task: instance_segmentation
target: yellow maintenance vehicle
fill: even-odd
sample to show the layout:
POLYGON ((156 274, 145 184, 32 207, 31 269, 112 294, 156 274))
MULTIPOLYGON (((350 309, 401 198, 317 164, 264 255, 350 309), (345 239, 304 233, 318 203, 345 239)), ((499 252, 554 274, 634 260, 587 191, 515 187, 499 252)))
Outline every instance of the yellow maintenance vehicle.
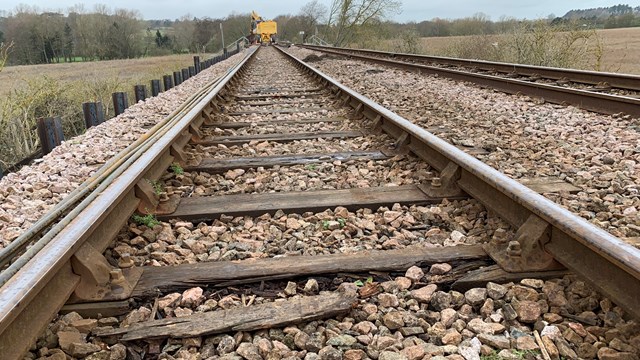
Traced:
POLYGON ((275 36, 277 33, 277 23, 272 20, 265 20, 253 10, 251 14, 252 19, 251 24, 251 35, 250 39, 253 44, 259 42, 265 45, 276 42, 275 36))

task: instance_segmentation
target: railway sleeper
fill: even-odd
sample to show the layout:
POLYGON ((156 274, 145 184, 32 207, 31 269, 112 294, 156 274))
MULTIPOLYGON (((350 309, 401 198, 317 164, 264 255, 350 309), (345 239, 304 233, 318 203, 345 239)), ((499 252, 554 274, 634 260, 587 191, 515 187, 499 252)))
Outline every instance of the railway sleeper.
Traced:
MULTIPOLYGON (((569 273, 565 270, 510 273, 491 263, 491 259, 480 245, 460 245, 452 247, 419 250, 412 248, 395 250, 373 251, 354 254, 335 254, 310 257, 303 262, 297 257, 273 258, 227 262, 208 262, 161 267, 143 267, 139 278, 129 296, 140 301, 147 301, 171 292, 180 291, 194 287, 216 289, 299 279, 321 276, 352 276, 356 278, 377 277, 385 278, 392 274, 401 274, 413 266, 427 268, 433 264, 446 262, 454 266, 453 270, 445 275, 432 275, 428 282, 445 288, 463 292, 474 287, 483 287, 489 282, 502 283, 530 278, 545 279, 558 278, 569 273)), ((127 301, 115 301, 105 298, 99 301, 80 303, 69 302, 61 309, 62 314, 74 311, 86 317, 122 315, 131 310, 127 301)), ((124 334, 127 330, 116 329, 97 334, 101 336, 124 334)), ((169 326, 165 331, 169 331, 170 323, 160 322, 146 324, 154 327, 169 326)), ((221 316, 221 312, 215 312, 215 316, 221 316)), ((270 325, 279 326, 279 322, 270 325)))

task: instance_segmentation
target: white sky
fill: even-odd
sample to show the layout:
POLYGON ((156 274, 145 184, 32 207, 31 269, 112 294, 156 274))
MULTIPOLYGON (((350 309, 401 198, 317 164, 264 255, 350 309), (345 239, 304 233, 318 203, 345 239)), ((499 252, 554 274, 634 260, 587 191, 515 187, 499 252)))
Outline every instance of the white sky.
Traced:
MULTIPOLYGON (((495 20, 503 15, 528 19, 544 17, 552 13, 560 17, 571 9, 601 7, 625 3, 635 7, 640 5, 640 1, 607 0, 456 0, 403 0, 402 13, 392 18, 397 21, 421 21, 436 17, 445 18, 457 18, 470 16, 481 11, 495 20)), ((260 0, 231 1, 227 0, 139 0, 135 1, 125 0, 87 0, 82 2, 86 9, 91 9, 94 4, 105 4, 112 8, 123 8, 139 10, 145 19, 175 19, 187 14, 192 16, 217 18, 224 17, 232 13, 246 13, 254 10, 267 19, 283 14, 296 14, 308 0, 299 1, 291 0, 274 0, 270 1, 260 0)), ((36 6, 42 10, 51 10, 64 12, 70 7, 81 2, 77 0, 0 0, 0 10, 10 11, 20 4, 36 6)), ((328 6, 332 0, 319 0, 328 6)))

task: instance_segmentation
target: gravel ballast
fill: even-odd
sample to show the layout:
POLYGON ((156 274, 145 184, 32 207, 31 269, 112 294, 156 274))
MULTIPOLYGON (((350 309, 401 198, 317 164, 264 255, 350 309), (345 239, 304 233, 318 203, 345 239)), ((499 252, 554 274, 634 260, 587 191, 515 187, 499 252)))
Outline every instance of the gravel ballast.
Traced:
MULTIPOLYGON (((583 189, 579 194, 548 195, 551 199, 616 236, 633 238, 640 236, 640 122, 628 116, 606 116, 570 107, 542 103, 538 100, 523 96, 514 96, 438 77, 422 75, 355 60, 347 60, 330 56, 310 64, 346 85, 391 109, 411 121, 426 128, 437 126, 449 129, 437 135, 456 145, 467 145, 483 148, 490 153, 476 157, 513 178, 555 176, 583 189)), ((291 46, 289 51, 300 59, 316 52, 291 46)))

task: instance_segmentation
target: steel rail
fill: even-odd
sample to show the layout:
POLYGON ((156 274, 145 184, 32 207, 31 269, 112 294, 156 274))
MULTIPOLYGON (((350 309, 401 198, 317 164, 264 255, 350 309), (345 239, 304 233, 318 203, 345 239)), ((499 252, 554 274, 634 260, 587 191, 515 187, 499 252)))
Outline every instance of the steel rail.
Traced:
MULTIPOLYGON (((17 355, 29 348, 24 348, 25 339, 16 338, 16 333, 22 333, 30 338, 36 336, 39 329, 30 328, 22 331, 16 331, 17 322, 24 318, 32 320, 34 316, 24 310, 31 308, 33 302, 37 305, 47 305, 47 309, 37 308, 41 313, 37 323, 45 325, 55 315, 78 284, 78 276, 71 272, 70 260, 74 253, 99 231, 106 231, 100 226, 111 227, 107 215, 126 220, 131 213, 118 213, 114 210, 122 203, 133 197, 134 186, 142 179, 149 169, 168 153, 168 149, 189 127, 192 121, 198 117, 202 111, 253 56, 256 52, 252 49, 241 62, 212 84, 196 94, 190 104, 179 117, 165 126, 164 134, 147 143, 148 150, 122 164, 119 168, 124 171, 117 177, 115 171, 105 181, 105 186, 101 186, 93 192, 95 199, 69 221, 63 229, 12 276, 0 289, 0 347, 5 355, 7 351, 17 355), (51 294, 40 296, 45 289, 56 295, 54 299, 51 294), (13 345, 10 341, 20 341, 22 347, 13 345), (58 286, 64 288, 51 290, 51 286, 58 286)), ((135 207, 128 206, 131 212, 135 207)))
POLYGON ((451 162, 462 168, 461 174, 457 184, 460 188, 485 205, 488 209, 496 211, 500 216, 516 228, 522 226, 533 213, 552 226, 550 241, 543 245, 545 251, 549 253, 559 262, 579 275, 635 317, 640 319, 640 250, 590 223, 470 155, 434 135, 428 131, 345 86, 318 70, 306 64, 297 57, 280 50, 308 72, 349 97, 350 105, 372 120, 378 118, 382 123, 382 128, 391 135, 398 137, 404 133, 410 136, 408 146, 413 152, 435 168, 441 170, 451 162))
POLYGON ((508 63, 478 60, 413 54, 381 51, 365 49, 341 48, 305 44, 301 46, 322 51, 324 49, 336 49, 356 53, 376 56, 391 57, 401 60, 427 62, 440 65, 458 66, 482 70, 521 75, 522 76, 539 76, 543 78, 555 80, 566 79, 573 82, 595 85, 605 83, 614 88, 635 91, 640 91, 640 75, 571 69, 508 63))
POLYGON ((620 113, 625 113, 635 117, 640 117, 640 100, 630 97, 613 95, 532 82, 464 71, 388 59, 373 56, 361 55, 351 52, 333 48, 303 45, 303 47, 328 53, 367 61, 412 71, 418 71, 422 73, 433 74, 461 81, 468 81, 512 94, 521 94, 543 98, 547 101, 558 104, 567 104, 591 111, 609 115, 620 113))

